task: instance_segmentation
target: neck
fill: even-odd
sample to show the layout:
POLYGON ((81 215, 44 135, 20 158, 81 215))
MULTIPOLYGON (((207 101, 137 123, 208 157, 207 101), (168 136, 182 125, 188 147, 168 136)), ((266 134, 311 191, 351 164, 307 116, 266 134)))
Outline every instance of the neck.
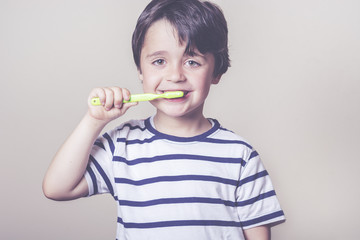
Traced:
POLYGON ((170 135, 181 137, 191 137, 199 135, 211 129, 211 124, 202 114, 196 117, 192 116, 171 117, 160 113, 158 111, 154 118, 154 124, 156 129, 160 132, 170 135))

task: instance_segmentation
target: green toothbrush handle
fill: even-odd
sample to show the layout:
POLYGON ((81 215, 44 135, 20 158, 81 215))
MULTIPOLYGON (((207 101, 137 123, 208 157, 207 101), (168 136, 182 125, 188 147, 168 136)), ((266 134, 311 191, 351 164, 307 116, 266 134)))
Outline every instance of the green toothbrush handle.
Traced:
POLYGON ((146 93, 144 94, 134 94, 130 96, 130 100, 128 101, 123 100, 123 103, 136 102, 145 101, 149 101, 159 97, 159 95, 155 94, 146 93))
MULTIPOLYGON (((134 94, 133 96, 132 94, 129 101, 123 100, 123 103, 135 102, 144 101, 148 101, 154 99, 149 97, 150 96, 146 96, 149 94, 134 94)), ((102 105, 100 101, 100 98, 96 97, 91 99, 91 104, 94 106, 98 106, 102 105)))
MULTIPOLYGON (((184 96, 184 92, 180 91, 174 91, 172 92, 167 92, 163 94, 154 94, 150 93, 140 94, 135 94, 130 96, 130 100, 129 101, 125 101, 124 99, 123 103, 136 102, 145 101, 149 101, 158 98, 178 98, 184 96)), ((91 100, 91 104, 94 106, 98 106, 102 105, 99 98, 98 97, 96 98, 92 98, 91 100)))
POLYGON ((102 105, 100 101, 100 98, 96 97, 97 98, 92 98, 91 100, 91 104, 94 106, 98 106, 102 105))

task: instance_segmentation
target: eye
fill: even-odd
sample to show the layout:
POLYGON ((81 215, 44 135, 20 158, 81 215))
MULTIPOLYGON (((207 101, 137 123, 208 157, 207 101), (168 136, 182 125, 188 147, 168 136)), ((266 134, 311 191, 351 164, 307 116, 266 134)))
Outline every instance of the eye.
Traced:
POLYGON ((188 60, 185 64, 188 66, 193 67, 197 67, 201 66, 199 63, 193 60, 188 60))
POLYGON ((161 65, 165 64, 165 60, 163 59, 158 59, 152 62, 154 65, 161 65))

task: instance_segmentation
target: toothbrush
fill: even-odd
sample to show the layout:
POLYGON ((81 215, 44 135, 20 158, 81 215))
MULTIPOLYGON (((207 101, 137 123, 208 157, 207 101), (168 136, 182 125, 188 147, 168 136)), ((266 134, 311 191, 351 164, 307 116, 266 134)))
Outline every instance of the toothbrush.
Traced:
MULTIPOLYGON (((184 96, 184 92, 182 91, 173 91, 169 92, 166 92, 162 94, 154 94, 150 93, 140 94, 135 94, 130 96, 130 100, 128 101, 123 100, 123 103, 135 102, 144 101, 148 101, 153 100, 159 98, 165 98, 170 99, 175 98, 179 98, 184 96)), ((99 98, 97 97, 91 99, 91 104, 94 106, 98 106, 102 105, 99 98)))

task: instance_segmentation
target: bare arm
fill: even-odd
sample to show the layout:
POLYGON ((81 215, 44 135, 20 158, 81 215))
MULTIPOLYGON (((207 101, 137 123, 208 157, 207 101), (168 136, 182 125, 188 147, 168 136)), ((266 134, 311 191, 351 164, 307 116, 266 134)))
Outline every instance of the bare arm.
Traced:
POLYGON ((245 239, 248 240, 270 240, 271 238, 271 231, 269 226, 268 225, 264 225, 262 226, 256 227, 244 230, 245 239))
POLYGON ((127 109, 137 104, 131 103, 122 104, 123 97, 128 101, 130 94, 126 89, 116 88, 106 88, 104 89, 94 89, 88 98, 99 97, 103 103, 103 107, 99 106, 91 106, 89 103, 89 110, 75 129, 58 151, 54 157, 44 178, 43 183, 43 191, 46 197, 56 200, 67 200, 74 199, 88 195, 88 187, 84 175, 88 162, 90 152, 94 142, 108 122, 119 117, 125 113, 127 109))
POLYGON ((65 142, 60 148, 53 159, 45 176, 43 183, 43 190, 46 197, 56 200, 67 200, 82 197, 88 194, 87 185, 83 176, 88 162, 91 147, 104 126, 91 118, 88 113, 85 116, 76 128, 65 142))

